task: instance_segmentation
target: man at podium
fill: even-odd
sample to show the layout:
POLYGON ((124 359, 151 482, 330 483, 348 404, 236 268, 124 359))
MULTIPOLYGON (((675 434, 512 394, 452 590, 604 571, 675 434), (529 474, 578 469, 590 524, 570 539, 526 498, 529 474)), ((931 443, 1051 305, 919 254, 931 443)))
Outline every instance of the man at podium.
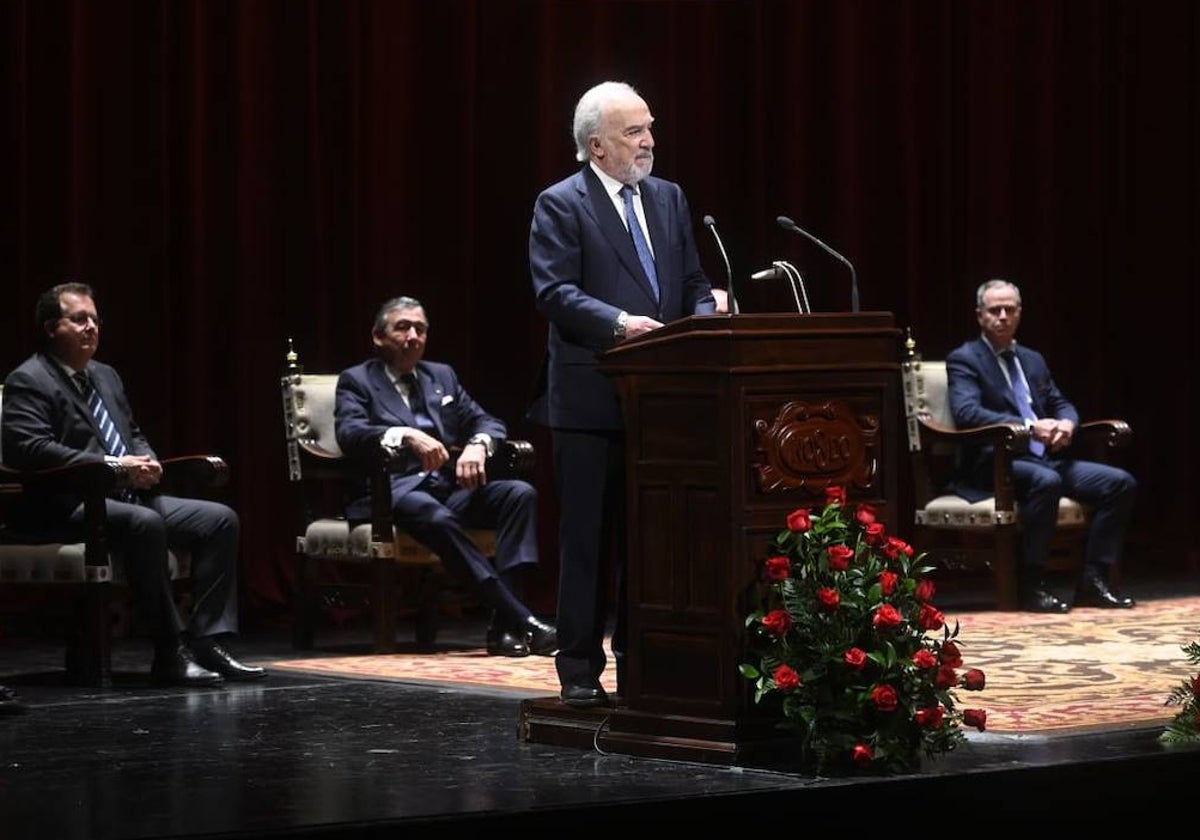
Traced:
POLYGON ((599 680, 607 662, 603 644, 609 602, 603 583, 606 559, 615 552, 616 618, 612 646, 621 691, 625 645, 625 507, 623 422, 615 386, 597 367, 597 355, 619 343, 691 314, 709 314, 716 309, 709 281, 699 263, 688 203, 678 184, 650 176, 654 158, 653 119, 647 104, 629 84, 604 81, 584 93, 574 110, 573 133, 580 170, 543 191, 536 199, 529 242, 530 267, 537 308, 549 321, 547 356, 539 391, 528 417, 552 429, 553 456, 560 501, 560 561, 557 618, 559 645, 556 664, 564 704, 582 707, 606 705, 610 701, 599 680))

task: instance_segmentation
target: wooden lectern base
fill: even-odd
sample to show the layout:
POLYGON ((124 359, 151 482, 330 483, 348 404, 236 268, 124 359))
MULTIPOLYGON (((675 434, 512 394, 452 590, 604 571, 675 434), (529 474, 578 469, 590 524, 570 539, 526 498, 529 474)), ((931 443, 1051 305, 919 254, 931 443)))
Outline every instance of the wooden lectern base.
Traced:
POLYGON ((578 709, 563 704, 557 697, 542 697, 521 701, 517 736, 522 741, 652 758, 731 766, 781 767, 791 764, 798 752, 798 739, 771 726, 746 727, 727 721, 640 712, 622 706, 578 709))

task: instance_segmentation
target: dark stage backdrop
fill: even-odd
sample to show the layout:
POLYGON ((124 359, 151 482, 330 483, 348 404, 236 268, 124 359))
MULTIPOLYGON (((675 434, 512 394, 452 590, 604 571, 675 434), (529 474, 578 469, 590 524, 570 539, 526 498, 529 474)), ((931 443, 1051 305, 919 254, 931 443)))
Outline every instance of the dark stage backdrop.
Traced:
POLYGON ((848 309, 848 272, 823 252, 774 226, 786 214, 848 256, 857 268, 864 310, 891 310, 931 357, 974 335, 973 289, 991 275, 1020 283, 1026 302, 1022 339, 1047 353, 1060 383, 1086 416, 1123 416, 1136 430, 1130 463, 1142 484, 1132 544, 1164 567, 1195 568, 1197 553, 1187 524, 1196 509, 1197 243, 1200 239, 1200 6, 1191 3, 926 0, 919 2, 588 2, 313 0, 167 2, 4 0, 0 4, 0 319, 0 369, 12 369, 34 345, 33 302, 38 291, 68 275, 93 283, 106 323, 101 357, 123 371, 141 422, 162 454, 220 451, 232 465, 231 501, 243 516, 245 604, 258 615, 286 604, 293 537, 277 384, 289 336, 308 370, 338 371, 370 354, 369 322, 383 298, 405 292, 424 299, 432 321, 429 356, 456 364, 477 398, 540 448, 545 550, 537 606, 553 609, 555 503, 547 437, 522 419, 544 346, 545 325, 534 309, 525 252, 532 204, 540 189, 574 170, 570 114, 580 92, 603 78, 628 80, 642 91, 656 116, 657 174, 682 182, 689 195, 705 269, 722 286, 725 266, 699 218, 712 213, 726 241, 745 310, 788 307, 790 292, 749 282, 749 273, 786 258, 804 270, 814 309, 848 309))

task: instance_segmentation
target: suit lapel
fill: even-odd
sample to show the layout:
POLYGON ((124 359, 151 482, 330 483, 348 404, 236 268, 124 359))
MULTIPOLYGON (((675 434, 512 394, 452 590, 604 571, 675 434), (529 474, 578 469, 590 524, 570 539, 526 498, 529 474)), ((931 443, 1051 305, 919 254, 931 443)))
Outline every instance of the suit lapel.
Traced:
POLYGON ((1017 404, 1014 392, 1001 368, 1004 363, 994 352, 986 340, 980 338, 977 342, 977 349, 980 359, 980 368, 991 383, 995 391, 1002 395, 1010 410, 1020 416, 1021 412, 1017 404))
POLYGON ((666 282, 666 278, 679 276, 677 272, 668 263, 670 252, 666 221, 669 209, 663 204, 660 191, 651 186, 648 178, 640 183, 642 201, 658 274, 660 298, 660 307, 662 311, 671 311, 668 296, 674 292, 674 284, 666 282))
MULTIPOLYGON (((43 355, 39 360, 51 380, 59 383, 60 387, 71 399, 82 422, 90 427, 98 441, 100 440, 100 431, 96 420, 90 408, 73 380, 69 377, 65 371, 53 358, 43 355)), ((92 374, 92 366, 90 362, 86 369, 90 377, 92 374)))
MULTIPOLYGON (((620 261, 637 282, 650 301, 657 304, 652 288, 639 259, 630 233, 623 222, 606 190, 589 165, 585 165, 582 175, 583 181, 581 190, 589 200, 584 205, 615 251, 620 261)), ((642 201, 645 207, 645 196, 642 201)))
POLYGON ((368 371, 370 386, 375 393, 379 403, 392 417, 400 421, 400 425, 412 427, 416 425, 414 416, 402 398, 397 388, 388 376, 383 361, 374 360, 368 371))
POLYGON ((437 430, 439 439, 446 443, 446 435, 441 413, 443 388, 426 369, 419 363, 415 371, 421 390, 421 395, 426 413, 433 422, 437 430))

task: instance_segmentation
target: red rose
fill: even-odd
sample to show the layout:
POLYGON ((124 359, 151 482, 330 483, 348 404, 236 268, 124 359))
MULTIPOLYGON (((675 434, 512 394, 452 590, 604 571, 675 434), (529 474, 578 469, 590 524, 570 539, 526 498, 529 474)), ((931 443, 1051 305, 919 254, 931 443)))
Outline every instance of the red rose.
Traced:
POLYGON ((955 669, 947 665, 942 665, 938 670, 935 679, 935 684, 940 688, 952 688, 958 684, 958 679, 955 669))
POLYGON ((883 594, 887 595, 891 595, 894 591, 899 578, 898 574, 884 569, 880 574, 879 580, 883 594))
POLYGON ((972 726, 981 732, 986 730, 986 711, 979 709, 965 709, 963 712, 963 721, 965 725, 972 726))
POLYGON ((973 691, 984 690, 986 679, 983 671, 979 669, 970 669, 963 675, 962 684, 965 689, 973 691))
POLYGON ((872 522, 864 527, 865 539, 868 545, 877 546, 883 544, 887 537, 884 524, 879 522, 872 522))
POLYGON ((783 609, 777 609, 770 612, 763 617, 762 622, 763 627, 771 634, 777 636, 782 636, 792 627, 792 621, 789 613, 783 609))
POLYGON ((873 623, 876 628, 885 629, 892 629, 900 625, 904 618, 896 608, 889 604, 885 604, 878 609, 873 617, 873 623))
POLYGON ((928 649, 922 648, 914 653, 912 657, 912 661, 919 669, 926 670, 934 667, 938 664, 936 656, 928 649))
POLYGON ((928 602, 932 600, 936 591, 936 587, 933 581, 929 579, 922 579, 917 585, 914 595, 917 600, 923 602, 928 602))
POLYGON ((901 539, 890 535, 882 548, 883 553, 891 560, 896 560, 902 553, 911 556, 911 547, 901 539))
POLYGON ((873 751, 870 746, 860 743, 853 748, 852 755, 852 759, 855 764, 864 767, 869 766, 873 760, 873 751))
POLYGON ((915 715, 916 721, 920 726, 930 728, 936 728, 942 725, 944 717, 944 710, 940 705, 930 708, 918 710, 915 715))
POLYGON ((867 660, 866 652, 856 647, 852 647, 844 653, 844 661, 846 665, 855 670, 861 670, 864 666, 867 660))
POLYGON ((847 499, 847 494, 844 487, 836 486, 826 488, 825 493, 825 506, 837 504, 844 506, 847 499))
POLYGON ((860 503, 856 509, 855 518, 861 525, 865 526, 874 523, 876 520, 877 513, 874 507, 865 503, 860 503))
POLYGON ((824 611, 829 612, 833 612, 837 610, 840 603, 840 594, 836 589, 830 588, 821 588, 817 593, 817 599, 824 611))
POLYGON ((810 510, 806 508, 799 508, 787 516, 787 526, 790 531, 797 532, 805 532, 811 530, 810 510))
POLYGON ((943 643, 940 652, 939 657, 942 663, 953 668, 961 667, 963 663, 962 657, 956 643, 952 640, 948 640, 943 643))
POLYGON ((930 604, 923 604, 920 608, 918 615, 918 624, 923 630, 931 631, 940 629, 944 624, 944 615, 930 604))
POLYGON ((775 582, 779 582, 790 578, 790 561, 788 557, 784 556, 776 556, 768 559, 765 564, 765 573, 768 580, 775 582))
POLYGON ((784 663, 778 667, 773 674, 773 678, 778 689, 782 691, 787 691, 792 690, 799 686, 801 682, 800 676, 794 669, 784 663))
POLYGON ((893 687, 889 685, 879 685, 872 692, 872 698, 875 705, 878 710, 884 712, 893 712, 897 708, 898 702, 898 697, 897 693, 893 687))
POLYGON ((848 569, 851 561, 854 556, 854 550, 844 545, 834 545, 827 549, 830 569, 836 571, 844 571, 848 569))

